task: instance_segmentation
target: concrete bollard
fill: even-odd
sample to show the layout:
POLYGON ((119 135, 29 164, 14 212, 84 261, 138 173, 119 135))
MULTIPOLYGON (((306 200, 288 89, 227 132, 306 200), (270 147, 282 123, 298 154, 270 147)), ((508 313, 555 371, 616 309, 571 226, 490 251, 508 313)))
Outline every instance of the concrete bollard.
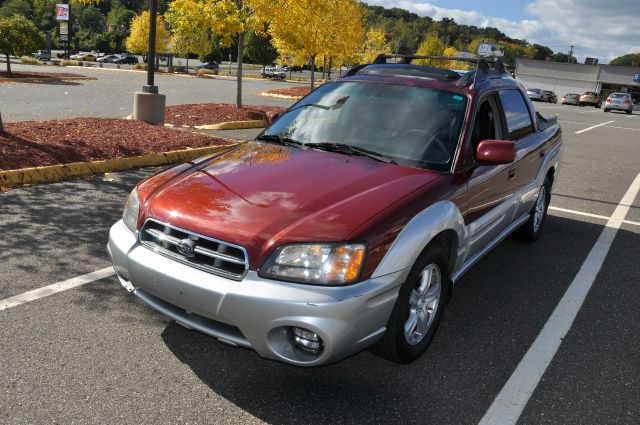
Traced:
POLYGON ((142 92, 134 92, 134 110, 133 117, 134 119, 144 121, 151 124, 164 125, 166 96, 161 94, 142 92))

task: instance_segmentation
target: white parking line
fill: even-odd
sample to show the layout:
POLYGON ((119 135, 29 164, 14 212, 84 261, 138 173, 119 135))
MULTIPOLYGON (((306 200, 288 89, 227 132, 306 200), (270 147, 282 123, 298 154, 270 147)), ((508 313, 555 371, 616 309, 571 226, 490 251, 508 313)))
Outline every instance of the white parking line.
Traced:
POLYGON ((553 206, 549 206, 548 209, 572 214, 584 216, 594 218, 605 220, 609 220, 609 216, 598 215, 580 211, 562 208, 553 206))
POLYGON ((556 353, 563 339, 571 327, 581 307, 599 272, 616 235, 640 189, 640 174, 638 174, 609 219, 592 249, 575 277, 544 326, 542 330, 481 420, 479 425, 515 425, 543 375, 556 353))
POLYGON ((606 126, 606 128, 610 128, 619 129, 627 130, 640 131, 640 129, 636 128, 630 128, 614 126, 606 126))
POLYGON ((614 120, 595 125, 592 126, 585 129, 574 132, 574 134, 580 134, 598 127, 604 126, 612 123, 616 121, 614 120))
POLYGON ((95 281, 111 276, 115 274, 113 267, 109 267, 73 278, 46 286, 11 297, 5 299, 0 301, 0 311, 14 307, 24 303, 45 297, 95 281))

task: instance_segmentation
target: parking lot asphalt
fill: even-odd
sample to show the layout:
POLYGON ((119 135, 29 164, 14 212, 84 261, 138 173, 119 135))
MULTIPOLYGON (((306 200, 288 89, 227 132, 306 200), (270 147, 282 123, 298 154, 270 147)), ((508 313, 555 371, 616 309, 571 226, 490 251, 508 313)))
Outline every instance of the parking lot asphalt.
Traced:
MULTIPOLYGON (((0 108, 4 122, 82 117, 121 118, 133 113, 133 92, 141 91, 146 82, 146 73, 137 71, 91 68, 13 65, 14 71, 37 72, 65 72, 79 74, 95 78, 94 80, 63 81, 52 83, 33 84, 16 82, 0 84, 0 108)), ((200 78, 192 76, 157 74, 154 80, 161 94, 166 95, 166 105, 192 103, 236 103, 236 79, 227 77, 213 78, 200 78)), ((251 78, 243 79, 243 101, 244 105, 259 104, 289 107, 293 102, 289 100, 260 96, 263 91, 274 88, 296 86, 300 84, 251 78)))
MULTIPOLYGON (((408 365, 391 364, 365 351, 330 367, 303 369, 265 360, 248 350, 228 347, 211 338, 184 328, 150 310, 126 292, 113 276, 0 311, 0 423, 382 423, 478 424, 512 375, 582 267, 607 222, 640 171, 640 116, 607 113, 591 108, 536 104, 542 114, 558 114, 563 128, 565 151, 543 236, 535 245, 506 240, 462 278, 430 349, 417 361, 408 365)), ((640 198, 635 198, 578 315, 520 416, 519 424, 640 424, 640 309, 636 308, 640 297, 640 198)), ((155 170, 139 170, 59 183, 21 188, 0 195, 0 300, 110 266, 105 246, 109 225, 119 219, 128 193, 137 181, 155 170)))

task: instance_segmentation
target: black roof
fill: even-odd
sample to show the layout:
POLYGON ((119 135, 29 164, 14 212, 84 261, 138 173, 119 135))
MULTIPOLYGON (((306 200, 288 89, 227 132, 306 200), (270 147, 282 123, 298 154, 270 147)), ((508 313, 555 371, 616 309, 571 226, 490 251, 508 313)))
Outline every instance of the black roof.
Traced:
POLYGON ((500 60, 476 59, 451 57, 435 56, 391 55, 380 54, 375 60, 373 64, 366 64, 357 66, 351 69, 345 76, 364 75, 392 76, 426 78, 442 81, 456 81, 457 86, 468 86, 488 79, 501 78, 512 78, 500 60), (429 66, 412 65, 411 61, 419 59, 446 60, 470 62, 475 64, 477 69, 462 74, 452 70, 429 66), (400 61, 395 63, 387 63, 388 58, 400 61))

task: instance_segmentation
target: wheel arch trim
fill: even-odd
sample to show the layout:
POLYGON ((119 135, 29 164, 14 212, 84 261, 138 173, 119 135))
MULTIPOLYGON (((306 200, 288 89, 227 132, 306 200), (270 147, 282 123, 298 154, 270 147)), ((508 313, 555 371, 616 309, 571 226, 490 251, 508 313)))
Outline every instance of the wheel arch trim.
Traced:
POLYGON ((463 218, 456 205, 450 201, 439 201, 419 213, 409 221, 395 239, 386 254, 373 273, 372 278, 411 268, 428 244, 441 234, 445 232, 453 232, 457 239, 451 253, 452 264, 450 269, 455 271, 457 259, 460 255, 459 250, 465 246, 465 226, 463 218))

